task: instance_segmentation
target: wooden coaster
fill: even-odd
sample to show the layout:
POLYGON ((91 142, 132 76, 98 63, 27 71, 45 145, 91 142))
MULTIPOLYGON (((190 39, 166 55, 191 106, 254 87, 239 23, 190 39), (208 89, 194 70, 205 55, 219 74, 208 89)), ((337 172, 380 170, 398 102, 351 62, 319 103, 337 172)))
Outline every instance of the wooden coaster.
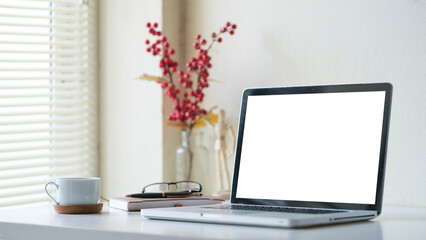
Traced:
POLYGON ((99 213, 101 212, 103 207, 103 203, 98 203, 100 204, 84 205, 70 205, 66 206, 58 205, 55 204, 54 206, 54 210, 59 214, 88 214, 99 213))

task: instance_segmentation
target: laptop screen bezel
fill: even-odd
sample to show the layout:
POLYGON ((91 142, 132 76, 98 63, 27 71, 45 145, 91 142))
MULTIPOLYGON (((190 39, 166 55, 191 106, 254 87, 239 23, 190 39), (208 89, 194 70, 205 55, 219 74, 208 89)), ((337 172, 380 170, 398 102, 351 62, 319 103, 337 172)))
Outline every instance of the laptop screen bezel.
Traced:
POLYGON ((245 89, 242 96, 240 116, 237 139, 235 157, 235 161, 230 203, 237 204, 271 205, 278 206, 303 207, 316 208, 359 210, 371 210, 376 211, 380 214, 382 205, 384 181, 386 159, 389 127, 392 90, 391 83, 368 83, 366 84, 328 85, 314 86, 290 87, 251 88, 245 89), (296 94, 329 93, 356 92, 366 92, 369 91, 385 91, 384 117, 383 116, 379 163, 375 204, 357 204, 333 202, 290 201, 286 200, 236 198, 242 147, 248 98, 249 96, 270 95, 296 94))

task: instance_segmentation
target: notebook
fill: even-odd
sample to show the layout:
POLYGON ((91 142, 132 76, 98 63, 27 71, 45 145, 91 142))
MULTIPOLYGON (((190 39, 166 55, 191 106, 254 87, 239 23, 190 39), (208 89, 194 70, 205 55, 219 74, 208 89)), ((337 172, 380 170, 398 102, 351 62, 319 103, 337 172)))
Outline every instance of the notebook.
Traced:
POLYGON ((149 209, 141 211, 142 216, 153 219, 276 227, 303 227, 373 219, 381 213, 391 103, 392 87, 391 83, 371 83, 365 84, 256 88, 246 89, 242 96, 233 179, 229 204, 177 208, 149 209))

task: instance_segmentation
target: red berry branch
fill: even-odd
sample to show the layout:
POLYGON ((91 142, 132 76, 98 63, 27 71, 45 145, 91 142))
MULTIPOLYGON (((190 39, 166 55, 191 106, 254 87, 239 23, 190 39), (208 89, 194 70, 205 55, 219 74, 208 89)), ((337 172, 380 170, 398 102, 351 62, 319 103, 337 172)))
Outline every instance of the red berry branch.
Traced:
POLYGON ((147 27, 150 34, 155 38, 151 41, 147 39, 145 42, 148 46, 146 51, 154 56, 158 56, 161 58, 159 64, 163 75, 163 79, 158 81, 167 96, 175 103, 173 106, 174 111, 168 115, 168 121, 173 122, 180 122, 184 126, 191 130, 194 126, 197 120, 202 116, 207 114, 207 111, 199 105, 204 100, 204 96, 203 90, 209 86, 208 80, 209 74, 209 70, 212 66, 209 51, 215 42, 222 43, 222 35, 227 34, 233 35, 237 27, 234 23, 227 22, 225 26, 221 28, 218 33, 214 32, 211 35, 211 41, 208 45, 207 39, 203 38, 200 34, 196 35, 195 40, 192 46, 199 54, 195 57, 191 58, 189 62, 185 65, 187 69, 177 71, 178 66, 178 62, 172 59, 176 51, 170 45, 167 38, 158 29, 158 23, 147 23, 147 27), (176 77, 177 81, 173 78, 176 77))

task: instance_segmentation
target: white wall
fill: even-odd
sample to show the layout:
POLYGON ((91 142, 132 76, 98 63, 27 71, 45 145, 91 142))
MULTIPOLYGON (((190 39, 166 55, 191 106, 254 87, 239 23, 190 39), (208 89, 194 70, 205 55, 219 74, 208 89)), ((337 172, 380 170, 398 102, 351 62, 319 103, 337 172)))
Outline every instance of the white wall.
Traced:
POLYGON ((162 2, 153 0, 126 0, 122 1, 102 0, 99 4, 99 21, 100 29, 99 33, 100 53, 100 97, 99 101, 100 109, 100 175, 102 179, 102 194, 107 197, 120 196, 138 191, 146 184, 162 180, 163 159, 162 152, 162 92, 156 83, 148 82, 134 79, 143 73, 159 75, 158 61, 146 52, 145 40, 148 36, 145 25, 149 21, 155 21, 162 24, 162 2))
POLYGON ((211 77, 223 82, 212 84, 206 92, 205 106, 218 105, 227 111, 228 121, 233 124, 235 130, 237 125, 241 91, 247 87, 278 85, 282 86, 339 83, 376 82, 391 82, 394 86, 394 91, 384 200, 385 204, 419 206, 426 206, 426 127, 426 38, 426 2, 394 0, 386 1, 330 1, 303 0, 299 1, 223 0, 188 0, 186 12, 187 40, 186 54, 187 58, 195 54, 191 46, 195 34, 209 35, 228 21, 237 23, 238 27, 235 35, 231 37, 227 36, 221 44, 215 46, 211 52, 213 64, 211 77))
MULTIPOLYGON (((264 0, 183 0, 184 9, 179 8, 180 19, 186 21, 175 28, 184 29, 186 45, 178 47, 187 60, 194 55, 191 45, 195 34, 210 35, 229 20, 238 24, 235 36, 225 38, 223 43, 214 47, 211 52, 213 65, 211 77, 222 82, 212 84, 206 92, 205 107, 218 105, 227 111, 228 120, 236 130, 241 92, 245 87, 280 85, 285 86, 315 84, 368 82, 391 82, 394 86, 394 96, 390 132, 384 204, 419 206, 426 206, 426 145, 426 94, 426 2, 413 0, 363 1, 350 0, 346 1, 329 0, 325 1, 303 0, 298 1, 264 0)), ((159 74, 158 61, 144 52, 145 24, 148 20, 171 21, 163 13, 172 14, 180 5, 171 1, 126 0, 122 1, 102 0, 100 4, 100 65, 101 174, 104 186, 103 191, 115 195, 138 189, 140 185, 162 178, 166 179, 174 170, 172 154, 176 144, 176 131, 162 125, 161 92, 158 85, 132 80, 141 73, 159 74)), ((164 114, 169 104, 165 100, 164 114)))

